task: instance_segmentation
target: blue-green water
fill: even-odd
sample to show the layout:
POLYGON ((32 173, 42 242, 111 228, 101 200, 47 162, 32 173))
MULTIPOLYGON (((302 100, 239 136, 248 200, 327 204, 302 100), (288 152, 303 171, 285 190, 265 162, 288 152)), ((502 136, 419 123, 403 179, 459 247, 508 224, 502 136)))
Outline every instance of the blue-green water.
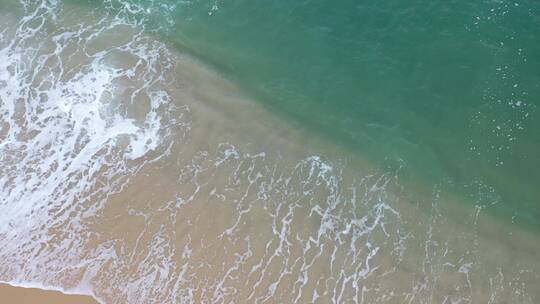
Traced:
POLYGON ((479 185, 493 194, 498 204, 490 210, 516 222, 540 227, 540 123, 538 107, 540 98, 540 3, 536 1, 375 1, 288 1, 282 0, 260 1, 233 0, 229 1, 143 2, 160 32, 183 50, 187 50, 203 61, 211 64, 252 92, 266 106, 292 118, 384 167, 404 166, 403 174, 412 179, 434 184, 451 185, 454 191, 468 195, 478 191, 479 185))
POLYGON ((314 0, 305 2, 222 0, 0 0, 0 282, 58 289, 93 295, 103 303, 540 303, 540 259, 540 116, 540 2, 393 1, 363 2, 314 0))

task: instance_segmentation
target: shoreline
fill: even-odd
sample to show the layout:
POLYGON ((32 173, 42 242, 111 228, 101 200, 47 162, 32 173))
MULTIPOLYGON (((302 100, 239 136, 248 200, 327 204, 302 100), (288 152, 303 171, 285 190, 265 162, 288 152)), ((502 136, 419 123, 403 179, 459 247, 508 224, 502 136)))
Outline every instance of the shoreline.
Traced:
MULTIPOLYGON (((234 82, 190 56, 160 48, 173 68, 161 70, 158 64, 155 72, 168 80, 148 89, 150 93, 167 92, 167 102, 162 107, 147 105, 148 99, 136 99, 138 107, 126 107, 126 117, 143 124, 151 113, 165 123, 160 144, 128 163, 121 162, 129 156, 122 145, 112 145, 124 159, 112 158, 126 167, 106 167, 112 163, 98 157, 93 176, 84 165, 71 172, 94 178, 77 180, 75 185, 96 192, 80 192, 73 186, 55 191, 62 198, 72 194, 73 200, 45 206, 49 197, 29 195, 32 209, 8 218, 13 229, 5 232, 6 247, 1 250, 4 261, 0 269, 6 281, 38 281, 55 286, 92 286, 92 291, 83 287, 83 293, 97 294, 103 302, 148 303, 152 298, 157 302, 254 302, 274 298, 280 302, 329 302, 360 297, 370 303, 427 298, 456 302, 469 299, 480 302, 493 296, 509 302, 528 303, 523 297, 538 298, 534 288, 538 266, 535 259, 537 238, 517 231, 514 237, 503 237, 516 242, 503 243, 502 224, 478 209, 461 207, 449 193, 432 189, 414 180, 402 184, 399 170, 381 170, 358 154, 331 143, 293 122, 259 105, 234 82), (513 284, 522 284, 522 297, 515 296, 513 284), (532 275, 522 274, 521 270, 530 270, 532 275), (523 257, 518 264, 511 258, 523 257)), ((139 73, 133 78, 114 78, 113 86, 124 101, 133 89, 141 87, 139 73)), ((126 68, 135 65, 136 60, 117 50, 100 58, 110 67, 126 68)), ((88 103, 105 105, 118 112, 113 100, 84 100, 88 103)), ((61 66, 78 66, 82 60, 69 60, 61 66)), ((90 70, 96 75, 108 75, 105 70, 90 70)), ((77 166, 76 158, 70 158, 68 164, 77 166)), ((61 155, 62 151, 52 149, 52 155, 61 155)), ((64 172, 54 168, 50 175, 64 172)))
MULTIPOLYGON (((164 36, 150 36, 158 40, 169 39, 163 43, 172 50, 177 62, 189 62, 193 69, 199 69, 199 73, 205 73, 221 81, 220 86, 225 91, 229 90, 234 97, 244 103, 244 106, 264 117, 267 121, 260 120, 261 128, 272 129, 272 125, 279 126, 283 129, 291 129, 293 134, 284 135, 283 130, 269 136, 283 136, 282 141, 287 142, 299 140, 303 143, 296 143, 296 147, 310 147, 305 151, 322 151, 326 159, 337 159, 374 172, 393 171, 402 171, 396 163, 387 163, 361 150, 361 145, 357 143, 346 144, 345 136, 331 137, 332 133, 329 129, 325 129, 314 123, 305 120, 292 113, 281 110, 264 101, 267 97, 258 94, 252 89, 242 84, 238 78, 222 69, 218 65, 197 53, 181 41, 173 40, 164 36)), ((537 234, 540 228, 540 223, 535 223, 523 218, 516 218, 516 212, 500 211, 499 205, 512 205, 498 192, 494 193, 499 196, 496 204, 489 205, 473 203, 471 197, 475 193, 469 189, 473 182, 461 184, 451 179, 450 186, 442 191, 454 201, 459 203, 464 210, 472 210, 478 207, 491 218, 503 226, 524 231, 528 234, 537 234)), ((408 163, 404 167, 407 172, 408 179, 402 186, 415 188, 414 192, 425 194, 433 191, 436 184, 441 184, 450 180, 449 176, 440 176, 437 183, 408 163)), ((191 105, 191 107, 203 107, 208 110, 233 117, 237 114, 215 96, 212 96, 214 104, 191 105)), ((484 179, 479 182, 487 186, 491 186, 484 179)), ((224 98, 232 100, 231 95, 224 98)), ((242 112, 237 107, 235 111, 242 112)), ((199 82, 204 84, 205 79, 199 82)))
POLYGON ((21 284, 13 284, 2 282, 0 284, 0 298, 6 301, 14 303, 25 304, 37 303, 46 304, 100 304, 100 302, 90 295, 87 295, 62 291, 52 288, 46 288, 34 286, 21 284))
MULTIPOLYGON (((265 141, 272 141, 281 147, 285 146, 294 156, 289 157, 299 159, 308 155, 319 156, 326 160, 333 160, 335 165, 339 164, 345 167, 360 168, 365 172, 374 173, 394 173, 399 180, 399 189, 392 189, 403 195, 417 204, 427 204, 430 199, 434 199, 433 192, 437 185, 420 176, 408 173, 402 174, 401 168, 388 168, 352 147, 330 138, 327 134, 315 132, 311 125, 306 125, 292 118, 289 114, 275 110, 258 100, 258 97, 233 79, 228 78, 224 72, 209 64, 184 49, 173 48, 174 61, 182 68, 175 70, 175 75, 182 76, 182 82, 189 83, 190 88, 196 88, 193 93, 199 100, 188 102, 191 112, 213 117, 214 123, 226 125, 231 121, 235 121, 239 124, 245 123, 241 117, 257 117, 257 124, 249 128, 243 127, 231 128, 228 133, 233 135, 236 131, 243 134, 231 136, 232 141, 240 142, 242 137, 247 137, 252 141, 242 148, 266 147, 265 141), (206 93, 201 87, 209 83, 216 87, 206 93), (216 89, 226 92, 221 98, 216 89), (190 79, 182 69, 190 71, 190 79)), ((463 218, 463 214, 470 215, 475 212, 481 212, 483 216, 481 234, 492 235, 489 226, 495 224, 497 229, 519 234, 531 239, 538 233, 537 226, 528 222, 509 220, 509 214, 502 214, 495 210, 500 201, 487 203, 487 199, 482 197, 482 201, 463 191, 464 185, 453 185, 437 188, 444 202, 441 207, 455 216, 455 220, 462 224, 468 220, 463 218)), ((355 173, 349 173, 349 179, 355 173)), ((183 95, 176 92, 175 96, 183 95)))

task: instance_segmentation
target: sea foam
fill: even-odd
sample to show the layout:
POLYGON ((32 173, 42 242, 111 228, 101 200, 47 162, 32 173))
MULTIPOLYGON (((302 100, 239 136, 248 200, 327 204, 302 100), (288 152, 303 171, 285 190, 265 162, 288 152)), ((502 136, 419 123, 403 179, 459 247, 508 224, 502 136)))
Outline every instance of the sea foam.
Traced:
POLYGON ((482 209, 450 213, 436 189, 434 195, 420 198, 406 193, 399 181, 400 169, 383 171, 324 155, 333 153, 327 144, 311 148, 314 135, 302 133, 236 92, 233 85, 149 35, 145 20, 148 9, 132 1, 105 1, 105 6, 95 9, 54 1, 21 1, 22 17, 7 26, 0 37, 0 271, 0 280, 48 286, 96 295, 105 303, 226 303, 234 302, 327 303, 419 303, 536 302, 538 274, 534 242, 521 241, 518 254, 511 245, 501 246, 498 239, 481 234, 482 209))

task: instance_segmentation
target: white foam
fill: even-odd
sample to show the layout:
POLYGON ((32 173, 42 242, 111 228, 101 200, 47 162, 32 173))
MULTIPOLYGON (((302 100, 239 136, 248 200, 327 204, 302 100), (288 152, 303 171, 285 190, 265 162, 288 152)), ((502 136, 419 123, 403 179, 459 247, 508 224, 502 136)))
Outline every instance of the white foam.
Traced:
POLYGON ((27 288, 34 288, 46 291, 57 291, 67 295, 82 295, 89 296, 95 299, 99 303, 105 303, 95 296, 90 288, 82 286, 66 290, 65 289, 53 286, 48 286, 38 283, 34 282, 14 281, 8 282, 0 281, 0 283, 9 285, 14 287, 27 288))
MULTIPOLYGON (((317 155, 274 159, 281 151, 261 152, 260 147, 239 146, 235 141, 196 138, 189 142, 208 141, 192 149, 172 140, 190 129, 191 125, 179 123, 172 98, 166 90, 174 59, 163 45, 146 36, 136 15, 150 13, 156 8, 143 8, 130 1, 107 1, 110 16, 60 29, 63 7, 57 2, 27 1, 26 16, 15 26, 17 35, 0 37, 0 119, 7 126, 0 126, 0 240, 0 276, 11 282, 40 282, 47 286, 73 286, 68 291, 99 295, 110 302, 218 303, 237 302, 305 302, 309 301, 334 302, 399 301, 412 303, 437 294, 441 273, 446 271, 464 286, 471 286, 476 264, 465 256, 458 261, 452 258, 452 244, 459 245, 463 241, 438 243, 444 234, 437 231, 441 218, 434 204, 425 223, 407 223, 406 218, 421 222, 424 217, 404 214, 388 189, 395 181, 395 174, 357 172, 358 179, 347 179, 342 166, 317 155), (128 187, 135 179, 143 199, 131 193, 110 209, 120 214, 109 219, 106 215, 110 197, 128 187), (125 43, 95 47, 105 34, 120 30, 119 24, 132 28, 125 43), (88 222, 100 227, 106 221, 126 221, 125 231, 107 231, 102 235, 86 226, 88 222), (150 163, 167 168, 152 177, 146 170, 150 163), (152 191, 170 192, 166 200, 152 191), (156 178, 155 189, 144 188, 156 178), (427 231, 417 228, 426 223, 427 231), (69 45, 81 48, 74 52, 69 45), (166 172, 165 181, 158 175, 166 172), (378 287, 388 283, 388 289, 378 287)), ((467 296, 455 293, 448 301, 467 302, 467 296)))
MULTIPOLYGON (((3 244, 2 256, 6 257, 36 243, 47 243, 47 234, 35 231, 41 227, 51 227, 58 224, 69 225, 75 234, 84 232, 84 227, 79 223, 83 216, 89 216, 111 193, 120 189, 134 170, 145 162, 132 163, 161 146, 163 138, 168 132, 161 122, 169 102, 168 93, 155 86, 160 81, 163 58, 156 57, 160 44, 147 44, 140 36, 116 48, 129 52, 139 60, 133 66, 120 68, 107 61, 107 56, 116 49, 108 48, 89 56, 85 49, 91 39, 105 30, 118 26, 118 22, 102 22, 100 29, 91 24, 79 23, 77 31, 65 32, 54 23, 60 22, 61 4, 55 1, 21 1, 27 11, 18 24, 10 24, 16 29, 13 37, 6 34, 0 36, 0 117, 5 131, 0 146, 0 232, 3 244), (127 75, 133 86, 142 86, 149 101, 148 111, 141 119, 119 110, 122 104, 145 101, 123 93, 127 75), (135 71, 142 62, 155 73, 146 75, 135 71), (97 205, 85 210, 79 206, 91 197, 97 205), (108 183, 95 191, 96 183, 103 176, 108 183), (70 49, 69 45, 77 45, 79 50, 70 49), (32 241, 26 238, 33 234, 32 241)), ((44 257, 55 253, 72 258, 77 263, 81 240, 69 239, 63 242, 65 248, 50 248, 45 251, 35 248, 35 262, 13 268, 9 274, 10 282, 26 282, 43 276, 39 269, 44 257)), ((52 278, 47 284, 60 284, 52 278)), ((79 288, 85 285, 84 280, 78 283, 79 288)), ((93 288, 87 285, 84 290, 88 291, 93 288)))

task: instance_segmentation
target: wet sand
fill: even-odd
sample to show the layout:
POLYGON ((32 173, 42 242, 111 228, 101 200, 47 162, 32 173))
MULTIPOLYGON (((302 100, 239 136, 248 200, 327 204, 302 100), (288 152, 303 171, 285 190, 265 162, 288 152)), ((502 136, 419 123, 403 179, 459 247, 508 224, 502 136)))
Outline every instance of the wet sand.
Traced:
MULTIPOLYGON (((90 58, 78 39, 62 41, 62 52, 43 49, 49 59, 39 68, 17 77, 44 84, 43 91, 50 91, 46 81, 36 81, 40 76, 60 83, 47 102, 49 112, 35 111, 35 116, 45 123, 36 130, 52 135, 36 141, 34 133, 24 132, 17 138, 6 132, 15 142, 22 141, 26 150, 8 151, 0 167, 11 180, 5 180, 4 201, 0 206, 5 222, 0 231, 0 278, 6 281, 30 281, 71 290, 86 286, 105 303, 344 303, 536 303, 539 266, 535 257, 540 250, 537 236, 497 223, 479 208, 461 208, 454 197, 422 189, 417 183, 402 184, 397 172, 378 170, 360 155, 342 149, 259 106, 232 83, 187 56, 171 52, 150 38, 142 35, 130 49, 111 49, 107 39, 85 41, 85 50, 105 52, 90 58), (52 163, 38 174, 35 164, 52 163), (72 131, 77 122, 96 122, 72 131), (71 71, 63 77, 46 71, 71 71), (135 153, 138 142, 145 153, 135 153), (100 109, 99 116, 86 109, 100 109), (106 78, 110 86, 97 81, 106 78), (82 119, 72 119, 72 115, 83 115, 82 119), (38 189, 51 189, 49 194, 38 189)), ((32 119, 19 109, 16 114, 28 121, 20 130, 32 125, 32 119)), ((22 52, 35 42, 31 38, 11 53, 22 52)), ((115 32, 120 37, 134 37, 128 30, 115 32)), ((7 93, 23 91, 19 81, 7 93)), ((3 55, 16 64, 20 57, 3 55)), ((83 38, 97 32, 90 27, 83 38)), ((47 303, 40 299, 31 303, 47 303)))
POLYGON ((7 284, 0 284, 0 302, 7 304, 11 303, 24 304, 37 304, 35 303, 44 304, 99 304, 92 297, 83 295, 77 295, 67 294, 57 291, 44 290, 36 288, 15 287, 7 284))

